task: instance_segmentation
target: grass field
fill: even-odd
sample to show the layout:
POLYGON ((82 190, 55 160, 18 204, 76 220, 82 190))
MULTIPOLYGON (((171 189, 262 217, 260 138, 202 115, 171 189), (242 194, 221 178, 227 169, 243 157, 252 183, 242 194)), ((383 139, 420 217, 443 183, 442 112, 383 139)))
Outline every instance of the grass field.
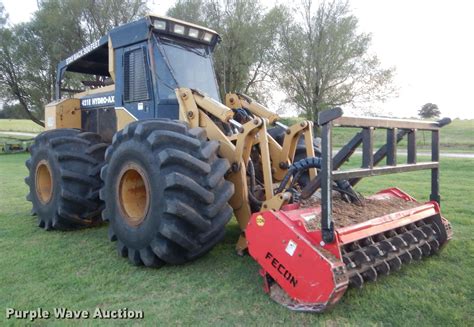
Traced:
POLYGON ((11 131, 24 132, 39 133, 45 130, 44 129, 43 127, 42 127, 30 120, 24 119, 0 119, 0 131, 11 131))
MULTIPOLYGON (((450 124, 442 128, 440 135, 440 146, 443 151, 470 152, 474 152, 474 120, 461 120, 457 119, 450 124)), ((335 146, 342 146, 350 140, 359 129, 343 128, 336 128, 334 130, 334 142, 335 146)), ((417 140, 418 150, 431 149, 431 132, 427 131, 418 131, 417 140)), ((386 143, 386 131, 382 129, 379 129, 374 132, 374 147, 379 147, 386 143)), ((406 150, 406 138, 399 143, 399 150, 406 150)))
MULTIPOLYGON (((412 264, 376 283, 370 283, 362 290, 350 289, 334 310, 322 315, 291 312, 275 303, 263 292, 257 264, 248 256, 242 257, 235 256, 233 248, 239 232, 235 221, 228 226, 225 240, 203 258, 183 266, 168 266, 158 270, 132 266, 116 254, 115 245, 107 240, 107 227, 68 232, 46 232, 35 226, 36 218, 29 215, 30 203, 25 201, 26 187, 22 180, 27 173, 23 164, 28 154, 0 155, 0 296, 0 310, 9 307, 25 310, 41 307, 48 310, 58 306, 92 311, 96 308, 143 310, 146 325, 280 325, 299 326, 320 325, 329 326, 348 325, 429 326, 474 325, 474 225, 472 221, 474 212, 472 181, 474 181, 474 160, 454 159, 442 159, 441 179, 444 215, 451 220, 454 230, 454 238, 440 254, 423 261, 412 264)), ((367 194, 383 188, 396 185, 422 200, 426 200, 429 187, 429 172, 417 172, 395 176, 385 176, 364 180, 358 189, 367 194)), ((1 321, 25 325, 24 321, 1 321)), ((106 322, 87 320, 88 324, 106 322)), ((127 325, 135 321, 118 321, 127 325)))
MULTIPOLYGON (((461 152, 474 152, 474 120, 464 120, 454 119, 452 123, 444 127, 441 131, 440 143, 442 151, 461 152)), ((335 127, 333 134, 333 143, 335 147, 341 147, 347 143, 360 129, 350 128, 339 128, 335 127)), ((419 131, 417 137, 417 144, 420 149, 430 149, 431 139, 431 133, 427 131, 419 131)), ((386 133, 384 129, 375 130, 374 137, 374 147, 379 147, 386 143, 386 133)), ((289 118, 284 119, 286 124, 293 124, 301 119, 289 118)), ((404 140, 399 143, 399 149, 406 149, 406 141, 404 140)))
MULTIPOLYGON (((474 152, 474 120, 462 120, 456 119, 449 125, 442 129, 440 143, 443 151, 462 152, 474 152)), ((43 128, 29 120, 14 120, 0 119, 0 138, 6 138, 7 136, 1 134, 1 131, 13 131, 39 133, 43 131, 43 128)), ((358 129, 340 128, 335 128, 334 133, 334 147, 342 147, 355 133, 358 129)), ((430 149, 431 137, 429 132, 425 131, 420 131, 417 138, 417 142, 420 149, 430 149)), ((385 143, 385 130, 376 130, 375 135, 375 146, 380 146, 385 143)), ((290 118, 285 118, 284 121, 287 124, 295 123, 298 119, 290 118)), ((26 139, 31 137, 25 136, 11 136, 11 138, 20 139, 26 139)), ((406 142, 402 141, 400 144, 400 149, 405 149, 406 142)))

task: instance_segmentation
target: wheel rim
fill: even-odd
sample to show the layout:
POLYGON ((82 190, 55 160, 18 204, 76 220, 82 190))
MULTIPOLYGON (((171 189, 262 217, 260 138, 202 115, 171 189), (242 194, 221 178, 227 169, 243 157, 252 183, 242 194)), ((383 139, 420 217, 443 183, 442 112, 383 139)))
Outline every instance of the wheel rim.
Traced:
POLYGON ((53 184, 51 171, 48 162, 45 160, 41 160, 38 164, 36 168, 35 177, 36 175, 36 180, 35 184, 37 197, 41 203, 46 204, 50 202, 52 197, 53 191, 53 184))
POLYGON ((131 226, 138 226, 143 222, 148 212, 149 206, 149 186, 147 176, 142 168, 133 163, 129 163, 123 168, 119 177, 118 192, 118 199, 123 216, 126 222, 131 226))

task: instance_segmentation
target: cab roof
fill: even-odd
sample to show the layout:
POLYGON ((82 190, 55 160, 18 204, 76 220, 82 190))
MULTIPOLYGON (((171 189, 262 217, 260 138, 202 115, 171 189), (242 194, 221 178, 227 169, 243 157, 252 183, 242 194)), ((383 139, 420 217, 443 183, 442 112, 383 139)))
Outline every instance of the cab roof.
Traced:
POLYGON ((192 27, 209 32, 213 34, 218 35, 216 31, 203 26, 191 23, 181 20, 166 16, 151 13, 145 16, 148 17, 152 19, 155 18, 161 19, 176 23, 182 24, 186 26, 192 27))
POLYGON ((183 38, 194 41, 206 43, 214 47, 219 42, 220 38, 217 32, 211 29, 170 17, 154 14, 149 14, 144 17, 136 21, 119 26, 109 31, 107 35, 81 49, 58 64, 58 73, 62 75, 66 71, 104 76, 109 76, 108 64, 109 56, 109 41, 114 49, 121 47, 135 44, 147 39, 149 35, 150 30, 156 31, 158 34, 162 33, 175 38, 183 38), (167 22, 165 30, 157 29, 154 25, 155 20, 167 22), (184 26, 183 34, 176 33, 172 28, 177 25, 184 26), (199 30, 198 37, 192 38, 188 35, 190 30, 199 30), (210 41, 206 42, 202 37, 207 33, 213 34, 210 41))

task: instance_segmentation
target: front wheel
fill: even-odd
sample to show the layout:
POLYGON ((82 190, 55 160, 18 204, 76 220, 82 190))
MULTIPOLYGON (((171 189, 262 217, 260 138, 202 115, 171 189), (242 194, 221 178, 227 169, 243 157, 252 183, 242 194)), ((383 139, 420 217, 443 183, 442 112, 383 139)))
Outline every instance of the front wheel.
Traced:
POLYGON ((233 193, 233 184, 225 180, 224 176, 229 168, 228 160, 217 157, 219 143, 215 141, 208 141, 204 130, 200 128, 189 129, 184 122, 158 119, 131 123, 116 134, 112 145, 106 153, 106 163, 101 173, 104 184, 100 194, 106 205, 102 218, 110 221, 110 238, 117 242, 118 252, 123 256, 127 256, 133 265, 159 266, 165 263, 178 264, 187 262, 207 253, 224 236, 225 226, 232 216, 232 208, 227 204, 233 193))

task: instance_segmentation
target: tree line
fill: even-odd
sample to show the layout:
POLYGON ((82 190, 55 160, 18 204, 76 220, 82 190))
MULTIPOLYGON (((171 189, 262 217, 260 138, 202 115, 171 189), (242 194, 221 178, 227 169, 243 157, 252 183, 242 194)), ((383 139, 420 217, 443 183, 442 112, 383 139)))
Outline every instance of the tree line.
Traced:
MULTIPOLYGON (((277 5, 267 8, 260 1, 244 0, 177 0, 167 13, 171 17, 206 26, 217 31, 223 37, 214 54, 214 60, 218 84, 222 95, 229 91, 245 93, 265 103, 272 99, 275 89, 284 93, 288 107, 295 108, 302 116, 315 121, 320 111, 334 106, 351 105, 355 106, 375 100, 384 100, 393 93, 393 68, 382 67, 376 55, 370 52, 371 35, 359 31, 357 18, 352 12, 348 1, 338 0, 316 2, 312 0, 301 0, 295 5, 277 5)), ((148 11, 147 2, 140 0, 38 0, 38 9, 29 22, 12 25, 8 23, 8 16, 0 1, 0 99, 10 107, 21 108, 26 116, 40 124, 45 104, 53 100, 57 64, 66 57, 105 34, 112 28, 144 16, 148 11)), ((80 86, 79 78, 68 78, 65 84, 72 88, 80 86)))

